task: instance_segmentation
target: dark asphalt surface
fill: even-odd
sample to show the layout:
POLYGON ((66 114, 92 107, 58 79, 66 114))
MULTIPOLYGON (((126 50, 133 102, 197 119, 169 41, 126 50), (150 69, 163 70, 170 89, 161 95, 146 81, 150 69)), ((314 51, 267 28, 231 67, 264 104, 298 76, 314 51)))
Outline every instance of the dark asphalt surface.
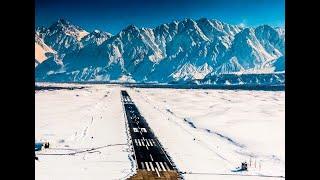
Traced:
POLYGON ((121 91, 122 96, 122 100, 124 107, 126 116, 128 123, 129 130, 132 140, 132 144, 134 148, 136 162, 139 170, 156 171, 159 177, 163 171, 164 172, 170 170, 174 170, 172 165, 167 155, 161 146, 158 140, 153 133, 147 123, 145 119, 141 116, 139 111, 126 91, 121 91))

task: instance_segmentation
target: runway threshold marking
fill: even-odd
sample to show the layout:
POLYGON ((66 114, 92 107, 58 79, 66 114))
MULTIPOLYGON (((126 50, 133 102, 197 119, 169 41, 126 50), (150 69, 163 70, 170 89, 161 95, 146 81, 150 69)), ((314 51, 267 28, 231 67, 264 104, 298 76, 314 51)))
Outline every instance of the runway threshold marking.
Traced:
POLYGON ((155 168, 156 172, 158 177, 160 177, 160 176, 159 172, 157 168, 155 168))
POLYGON ((168 170, 170 169, 166 162, 164 162, 165 165, 168 170))
POLYGON ((147 171, 151 171, 150 170, 149 166, 147 162, 145 162, 147 169, 147 171))
POLYGON ((163 171, 167 171, 166 170, 162 162, 160 162, 161 168, 162 166, 163 171))
POLYGON ((161 171, 161 168, 158 162, 155 162, 158 170, 161 171))
POLYGON ((152 162, 149 162, 150 166, 152 171, 156 171, 155 170, 153 166, 152 162))
POLYGON ((153 147, 153 144, 151 140, 150 139, 146 139, 149 141, 151 147, 152 145, 153 147))
POLYGON ((142 169, 145 169, 144 163, 142 162, 141 161, 142 169))
POLYGON ((150 146, 148 141, 146 140, 147 147, 148 146, 150 146))

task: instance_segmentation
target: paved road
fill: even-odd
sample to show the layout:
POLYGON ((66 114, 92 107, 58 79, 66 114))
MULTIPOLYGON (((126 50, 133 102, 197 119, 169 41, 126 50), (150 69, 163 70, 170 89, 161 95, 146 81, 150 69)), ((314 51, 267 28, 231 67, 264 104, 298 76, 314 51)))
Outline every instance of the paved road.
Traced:
POLYGON ((160 145, 160 144, 143 117, 141 116, 139 111, 126 91, 121 91, 122 96, 122 100, 125 111, 126 116, 128 123, 129 131, 131 136, 135 154, 135 159, 139 170, 143 170, 152 171, 156 172, 159 177, 167 171, 174 170, 174 169, 167 155, 160 145))

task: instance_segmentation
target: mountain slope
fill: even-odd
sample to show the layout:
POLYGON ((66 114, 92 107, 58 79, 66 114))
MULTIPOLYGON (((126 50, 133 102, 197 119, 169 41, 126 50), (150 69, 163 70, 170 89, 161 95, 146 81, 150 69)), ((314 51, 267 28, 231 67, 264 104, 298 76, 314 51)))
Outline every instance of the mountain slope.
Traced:
POLYGON ((40 63, 47 59, 55 54, 57 52, 44 43, 43 38, 42 40, 36 32, 35 37, 35 64, 36 66, 40 63))
MULTIPOLYGON (((84 30, 80 27, 72 24, 68 21, 63 19, 59 19, 58 21, 54 23, 48 28, 44 27, 40 27, 36 29, 36 38, 41 40, 41 44, 44 44, 52 50, 56 56, 54 57, 54 61, 61 63, 63 63, 64 57, 68 54, 74 53, 78 53, 80 49, 81 49, 88 45, 93 44, 99 45, 112 36, 110 33, 97 30, 92 31, 90 33, 84 30)), ((38 61, 40 63, 49 57, 44 58, 42 54, 44 50, 39 49, 38 45, 36 40, 36 48, 35 50, 36 54, 40 54, 42 60, 38 61)))
POLYGON ((89 33, 81 28, 72 24, 68 21, 61 19, 60 18, 57 22, 53 23, 50 27, 46 28, 45 27, 39 28, 35 31, 39 34, 40 39, 41 37, 45 43, 51 47, 62 57, 67 53, 78 50, 82 47, 80 40, 89 33))
MULTIPOLYGON (((44 37, 47 37, 52 39, 57 38, 52 45, 58 49, 57 51, 63 54, 62 63, 54 58, 49 58, 47 62, 36 68, 36 79, 42 81, 90 81, 94 80, 103 81, 116 81, 126 79, 138 82, 161 82, 184 81, 195 79, 201 79, 210 74, 220 74, 240 72, 249 70, 252 71, 260 71, 266 68, 270 68, 276 66, 281 67, 282 61, 273 62, 284 55, 284 31, 267 25, 259 26, 255 28, 246 28, 234 25, 230 25, 219 21, 203 18, 198 20, 186 19, 164 24, 154 28, 139 28, 133 25, 128 26, 117 34, 113 36, 111 34, 95 31, 82 37, 78 42, 80 32, 85 32, 82 29, 67 22, 60 21, 59 25, 55 24, 50 27, 58 27, 62 26, 59 31, 50 31, 51 33, 42 33, 44 37), (64 39, 56 35, 61 31, 65 32, 64 28, 72 32, 69 36, 64 34, 64 39), (64 43, 73 42, 66 47, 64 43), (68 53, 64 53, 67 49, 68 53)), ((282 68, 273 68, 273 71, 277 71, 282 68)))

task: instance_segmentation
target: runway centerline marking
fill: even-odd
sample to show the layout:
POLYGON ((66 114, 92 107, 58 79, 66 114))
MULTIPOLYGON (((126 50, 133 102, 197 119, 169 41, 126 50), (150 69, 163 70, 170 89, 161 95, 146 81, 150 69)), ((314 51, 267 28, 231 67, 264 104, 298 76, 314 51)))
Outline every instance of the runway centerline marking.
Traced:
POLYGON ((153 162, 154 161, 152 155, 150 153, 150 158, 153 162))

